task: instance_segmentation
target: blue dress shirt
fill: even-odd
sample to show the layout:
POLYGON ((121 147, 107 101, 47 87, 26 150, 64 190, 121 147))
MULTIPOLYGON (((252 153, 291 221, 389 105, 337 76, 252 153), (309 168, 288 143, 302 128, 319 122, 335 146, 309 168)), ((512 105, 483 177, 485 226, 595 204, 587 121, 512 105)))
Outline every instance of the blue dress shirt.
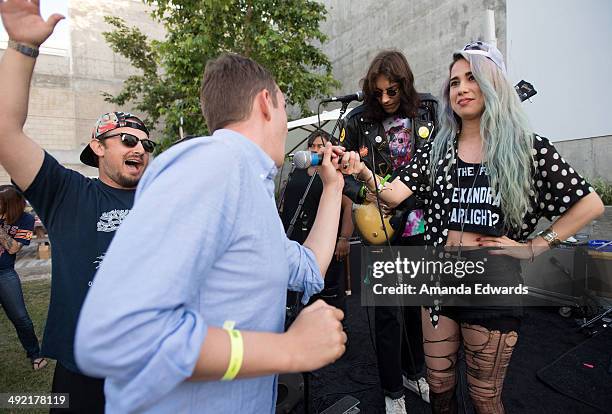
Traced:
POLYGON ((236 321, 236 329, 281 333, 284 327, 287 288, 305 292, 304 302, 323 288, 323 281, 313 252, 286 238, 275 205, 273 179, 277 171, 271 158, 249 139, 231 130, 218 130, 210 137, 196 138, 169 149, 153 161, 138 186, 134 207, 119 229, 109 248, 84 304, 78 325, 75 346, 76 360, 82 371, 91 376, 105 377, 106 411, 110 413, 274 413, 277 379, 275 375, 230 381, 185 382, 193 371, 209 326, 221 327, 226 320, 236 321))

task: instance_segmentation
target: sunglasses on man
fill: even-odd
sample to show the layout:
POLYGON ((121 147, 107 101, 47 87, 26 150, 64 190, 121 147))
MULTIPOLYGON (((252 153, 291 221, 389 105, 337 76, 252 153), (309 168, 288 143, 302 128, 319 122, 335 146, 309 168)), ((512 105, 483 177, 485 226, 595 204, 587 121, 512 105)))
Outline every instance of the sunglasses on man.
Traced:
POLYGON ((156 144, 154 141, 147 139, 140 139, 132 134, 124 133, 113 135, 103 137, 98 138, 100 139, 106 139, 115 137, 119 136, 123 144, 128 147, 131 148, 135 147, 140 141, 143 147, 146 152, 151 153, 154 151, 156 144))
POLYGON ((399 91, 399 87, 390 87, 383 91, 379 90, 374 90, 373 95, 374 97, 379 99, 382 98, 383 94, 386 92, 387 96, 392 97, 396 96, 399 91))

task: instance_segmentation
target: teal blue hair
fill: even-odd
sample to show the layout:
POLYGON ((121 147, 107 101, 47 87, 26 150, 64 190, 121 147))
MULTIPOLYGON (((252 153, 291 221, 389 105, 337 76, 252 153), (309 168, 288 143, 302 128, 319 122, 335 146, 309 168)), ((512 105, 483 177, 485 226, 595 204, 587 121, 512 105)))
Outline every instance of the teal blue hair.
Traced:
MULTIPOLYGON (((501 199, 501 208, 504 216, 506 228, 520 228, 525 214, 530 206, 530 196, 534 193, 531 186, 533 155, 533 135, 515 89, 498 67, 485 56, 458 52, 454 56, 450 69, 459 59, 465 59, 470 65, 472 73, 484 96, 485 108, 480 120, 480 132, 483 142, 483 162, 487 167, 491 187, 501 199)), ((453 161, 457 156, 454 142, 461 129, 461 119, 454 113, 450 104, 450 75, 442 88, 442 106, 439 116, 440 129, 433 143, 430 158, 430 180, 433 188, 437 168, 445 168, 447 176, 453 161)))

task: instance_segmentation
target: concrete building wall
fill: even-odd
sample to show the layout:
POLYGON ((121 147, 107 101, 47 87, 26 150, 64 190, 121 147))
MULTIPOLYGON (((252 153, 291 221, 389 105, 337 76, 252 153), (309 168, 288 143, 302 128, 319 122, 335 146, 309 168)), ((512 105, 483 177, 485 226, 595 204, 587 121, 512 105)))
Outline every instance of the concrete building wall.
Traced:
MULTIPOLYGON (((56 43, 50 52, 40 54, 32 83, 28 121, 25 127, 26 132, 65 165, 88 175, 97 175, 97 170, 83 165, 77 160, 81 150, 88 143, 93 124, 100 114, 112 110, 123 109, 104 102, 101 92, 117 93, 121 89, 123 81, 134 72, 128 61, 116 54, 106 44, 101 33, 111 28, 103 20, 104 15, 115 15, 123 17, 129 25, 136 25, 152 37, 160 39, 164 36, 162 27, 150 19, 141 0, 68 0, 67 20, 59 24, 69 26, 69 40, 63 51, 56 43)), ((437 96, 450 61, 450 51, 459 48, 470 40, 485 38, 485 10, 492 9, 495 13, 495 32, 500 50, 506 52, 506 0, 457 0, 419 1, 391 0, 384 2, 368 0, 321 0, 328 10, 328 18, 321 26, 330 39, 322 48, 332 61, 335 77, 343 83, 337 93, 348 93, 359 89, 359 81, 365 74, 368 64, 377 52, 385 48, 397 48, 406 54, 415 75, 417 90, 430 92, 437 96)), ((612 136, 555 143, 560 151, 578 170, 590 177, 601 177, 612 182, 612 164, 610 160, 612 136)), ((0 166, 0 183, 8 183, 9 177, 0 166)), ((5 46, 0 38, 0 56, 5 46)))
POLYGON ((322 24, 322 30, 329 36, 329 41, 323 45, 323 50, 331 59, 334 69, 334 76, 343 83, 340 92, 349 93, 359 88, 359 80, 363 77, 372 58, 381 50, 388 48, 397 48, 405 54, 414 73, 417 90, 423 92, 427 91, 437 95, 451 60, 451 51, 459 49, 469 41, 485 38, 485 18, 487 9, 494 9, 496 33, 500 50, 505 51, 506 25, 505 0, 454 0, 420 1, 391 0, 383 2, 368 0, 355 1, 335 0, 322 0, 328 11, 328 20, 322 24))
MULTIPOLYGON (((63 50, 58 49, 39 55, 31 87, 28 119, 25 126, 25 132, 66 166, 88 175, 97 176, 97 169, 84 166, 79 160, 79 155, 83 147, 89 143, 93 125, 100 114, 114 110, 130 110, 130 108, 118 108, 104 101, 102 92, 115 94, 121 90, 123 81, 135 71, 127 60, 113 52, 103 39, 102 32, 110 30, 111 26, 104 22, 104 15, 122 16, 129 26, 136 25, 151 37, 161 39, 163 34, 162 26, 151 20, 147 13, 147 7, 139 0, 69 0, 67 19, 59 24, 69 25, 70 40, 63 50)), ((8 183, 9 177, 0 166, 0 183, 8 183)), ((5 44, 0 45, 0 55, 4 53, 5 44)))
POLYGON ((612 183, 612 164, 611 160, 612 154, 612 136, 602 136, 593 138, 570 140, 555 142, 554 145, 562 156, 582 175, 591 179, 600 178, 612 183))
MULTIPOLYGON (((461 47, 471 40, 486 39, 486 9, 495 10, 495 34, 499 48, 506 56, 507 42, 506 0, 461 0, 415 1, 393 0, 382 2, 374 0, 347 1, 343 0, 322 0, 328 11, 328 20, 322 24, 322 29, 330 39, 322 48, 332 61, 334 76, 343 83, 337 94, 349 93, 360 89, 359 81, 363 77, 372 58, 381 50, 387 48, 397 48, 406 55, 413 71, 417 90, 439 96, 443 80, 447 76, 451 52, 461 47)), ((594 137, 554 143, 563 155, 576 169, 589 177, 600 177, 612 182, 612 136, 594 137)))

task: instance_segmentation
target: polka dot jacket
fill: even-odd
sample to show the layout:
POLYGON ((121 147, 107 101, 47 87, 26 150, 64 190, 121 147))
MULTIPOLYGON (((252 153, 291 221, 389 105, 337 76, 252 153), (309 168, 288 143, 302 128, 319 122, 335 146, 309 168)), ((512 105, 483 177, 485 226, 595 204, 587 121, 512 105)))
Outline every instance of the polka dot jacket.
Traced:
MULTIPOLYGON (((521 228, 507 231, 507 237, 517 241, 524 241, 535 229, 539 219, 543 216, 552 221, 567 210, 580 199, 594 190, 560 155, 547 138, 534 135, 533 157, 532 194, 531 206, 525 214, 521 228)), ((411 164, 407 165, 397 175, 425 204, 425 233, 426 245, 441 246, 446 244, 450 211, 450 196, 457 182, 456 173, 456 157, 451 165, 444 165, 451 157, 450 148, 445 158, 441 160, 438 168, 434 187, 431 188, 428 172, 429 168, 429 154, 432 144, 427 144, 416 151, 411 164)), ((434 327, 438 324, 439 306, 434 309, 430 309, 430 319, 434 327)))

